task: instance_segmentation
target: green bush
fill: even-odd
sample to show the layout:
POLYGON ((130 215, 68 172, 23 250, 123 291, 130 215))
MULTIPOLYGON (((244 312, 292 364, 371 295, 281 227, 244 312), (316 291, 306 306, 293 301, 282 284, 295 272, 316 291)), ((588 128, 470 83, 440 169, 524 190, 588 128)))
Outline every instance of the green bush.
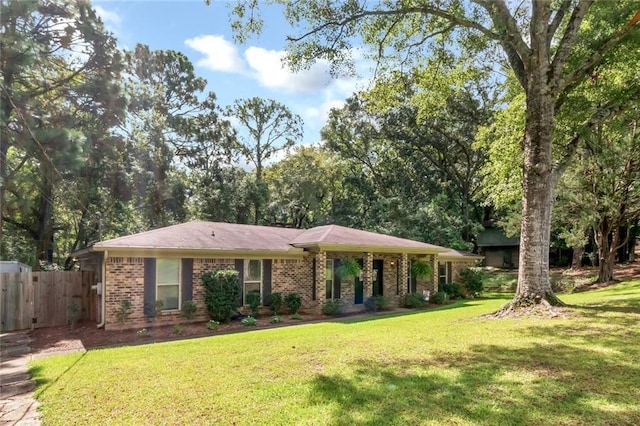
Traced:
POLYGON ((344 306, 342 301, 338 299, 339 300, 330 300, 326 301, 321 310, 324 315, 336 317, 343 313, 344 306))
POLYGON ((256 326, 257 324, 257 322, 255 318, 251 316, 248 316, 241 320, 241 324, 245 326, 256 326))
POLYGON ((184 326, 180 325, 174 325, 173 328, 173 333, 176 335, 180 335, 184 334, 185 329, 184 326))
POLYGON ((484 289, 484 274, 479 269, 473 268, 466 268, 460 272, 460 276, 463 282, 463 284, 469 294, 475 297, 477 297, 481 295, 484 289))
POLYGON ((402 304, 406 308, 415 309, 424 307, 428 303, 424 299, 423 295, 419 293, 409 293, 404 296, 402 304))
POLYGON ((216 270, 205 273, 202 278, 203 283, 205 290, 205 304, 207 311, 212 319, 221 322, 228 322, 238 305, 239 286, 238 273, 232 270, 216 270))
POLYGON ((208 330, 213 331, 217 330, 219 327, 220 323, 217 321, 213 320, 209 320, 206 324, 208 330))
POLYGON ((275 324, 282 322, 282 320, 280 316, 275 315, 270 318, 270 323, 275 324))
POLYGON ((302 299, 299 293, 289 293, 284 297, 284 301, 286 305, 289 309, 292 315, 293 314, 297 314, 297 313, 300 308, 302 304, 302 299))
POLYGON ((374 312, 379 311, 387 310, 390 308, 390 304, 389 299, 381 295, 376 295, 378 296, 373 296, 366 299, 364 303, 366 310, 374 312))
POLYGON ((455 299, 464 298, 465 296, 464 290, 463 286, 457 283, 450 283, 441 285, 441 290, 448 294, 450 299, 455 299))
POLYGON ((69 313, 71 327, 74 328, 78 321, 80 317, 81 312, 81 308, 79 304, 75 302, 74 302, 67 306, 69 313))
POLYGON ((442 291, 438 291, 438 292, 431 296, 430 301, 435 304, 441 305, 447 303, 449 299, 449 295, 446 292, 442 291))
POLYGON ((181 309, 181 315, 185 318, 189 320, 190 320, 194 319, 197 311, 197 307, 194 301, 192 300, 188 300, 184 302, 183 303, 181 309))
POLYGON ((283 300, 282 294, 278 292, 274 292, 269 295, 267 299, 267 305, 274 315, 277 316, 282 306, 283 300))
POLYGON ((161 313, 163 309, 165 303, 161 300, 157 300, 154 302, 149 302, 145 303, 145 313, 148 318, 153 319, 157 318, 161 313))
POLYGON ((258 310, 260 305, 261 297, 260 293, 258 292, 250 292, 246 294, 246 300, 247 304, 251 310, 253 316, 256 317, 258 316, 258 310))
POLYGON ((290 316, 290 319, 297 320, 301 320, 302 318, 300 314, 296 313, 295 313, 290 316))

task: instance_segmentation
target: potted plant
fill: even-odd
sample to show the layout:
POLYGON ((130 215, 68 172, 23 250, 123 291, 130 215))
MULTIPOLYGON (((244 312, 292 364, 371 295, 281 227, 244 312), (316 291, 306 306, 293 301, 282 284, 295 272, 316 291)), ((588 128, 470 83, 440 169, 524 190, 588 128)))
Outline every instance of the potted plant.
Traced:
POLYGON ((425 279, 429 277, 433 272, 432 268, 430 264, 424 261, 414 261, 411 265, 411 274, 420 279, 425 279))
POLYGON ((355 259, 351 258, 346 258, 340 260, 339 264, 335 271, 336 276, 341 280, 350 277, 358 277, 362 269, 360 265, 355 259))

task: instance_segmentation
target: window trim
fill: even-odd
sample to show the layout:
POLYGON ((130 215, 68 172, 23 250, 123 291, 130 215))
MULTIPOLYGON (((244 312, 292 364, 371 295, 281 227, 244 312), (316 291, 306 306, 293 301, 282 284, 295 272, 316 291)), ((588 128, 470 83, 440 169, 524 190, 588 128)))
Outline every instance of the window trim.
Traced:
POLYGON ((178 264, 178 280, 177 284, 178 290, 178 304, 177 308, 172 308, 170 309, 163 306, 162 311, 179 311, 182 303, 182 259, 170 258, 156 258, 156 262, 155 268, 156 270, 155 279, 156 301, 161 300, 158 298, 159 290, 158 292, 159 287, 163 287, 176 286, 176 283, 159 283, 159 278, 160 276, 159 269, 161 261, 176 261, 178 264))
POLYGON ((336 291, 335 286, 336 281, 335 278, 335 274, 334 259, 326 259, 325 264, 325 281, 324 285, 325 291, 325 300, 335 300, 335 295, 336 291), (327 276, 327 271, 330 267, 331 271, 331 277, 327 276), (329 279, 331 282, 330 286, 328 286, 329 279), (330 298, 328 294, 328 293, 330 293, 330 298))
POLYGON ((264 265, 263 263, 264 259, 243 259, 243 281, 242 285, 243 295, 243 306, 247 306, 248 304, 246 300, 247 293, 246 284, 259 283, 259 293, 261 297, 263 293, 264 273, 264 265), (260 266, 260 281, 252 280, 246 280, 249 275, 249 266, 251 261, 258 261, 260 266))

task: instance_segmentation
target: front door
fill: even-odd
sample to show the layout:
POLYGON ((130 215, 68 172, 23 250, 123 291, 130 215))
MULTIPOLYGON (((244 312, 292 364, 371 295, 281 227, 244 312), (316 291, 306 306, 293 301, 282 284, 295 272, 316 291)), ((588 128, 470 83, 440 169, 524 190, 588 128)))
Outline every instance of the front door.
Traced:
POLYGON ((373 260, 373 278, 372 276, 373 282, 373 296, 383 295, 383 260, 373 260))
MULTIPOLYGON (((354 300, 354 304, 361 304, 363 303, 364 295, 364 284, 361 278, 362 277, 356 276, 354 279, 354 289, 355 293, 354 300)), ((362 259, 359 259, 358 262, 360 266, 361 270, 363 267, 363 263, 362 259)))

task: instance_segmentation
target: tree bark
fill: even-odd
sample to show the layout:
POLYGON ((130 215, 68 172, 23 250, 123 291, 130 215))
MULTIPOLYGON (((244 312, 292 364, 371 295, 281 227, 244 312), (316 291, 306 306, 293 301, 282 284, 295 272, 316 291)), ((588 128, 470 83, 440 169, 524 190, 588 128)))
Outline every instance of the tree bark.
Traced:
POLYGON ((579 246, 581 247, 573 247, 572 249, 573 253, 572 258, 571 269, 580 269, 582 266, 582 257, 584 253, 584 246, 579 246))

